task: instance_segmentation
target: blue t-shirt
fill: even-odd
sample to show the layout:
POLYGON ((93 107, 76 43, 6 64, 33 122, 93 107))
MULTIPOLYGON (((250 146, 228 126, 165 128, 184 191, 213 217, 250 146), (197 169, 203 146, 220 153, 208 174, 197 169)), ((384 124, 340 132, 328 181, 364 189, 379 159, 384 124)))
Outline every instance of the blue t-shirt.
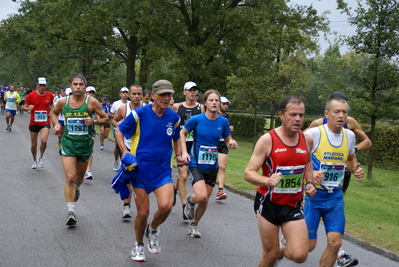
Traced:
POLYGON ((194 131, 193 135, 194 141, 191 151, 189 151, 191 160, 188 165, 191 167, 197 167, 203 170, 209 170, 218 168, 217 155, 218 157, 218 148, 220 137, 226 138, 226 137, 230 136, 229 123, 227 119, 220 115, 214 120, 209 120, 204 113, 198 115, 191 117, 185 125, 184 128, 189 132, 194 131))
POLYGON ((170 164, 172 153, 172 141, 180 140, 179 129, 180 118, 176 112, 169 108, 165 110, 164 114, 160 117, 152 110, 152 104, 140 107, 131 111, 131 114, 117 127, 126 139, 132 138, 132 142, 131 153, 135 155, 139 164, 137 180, 145 184, 152 182, 156 183, 166 177, 171 175, 172 170, 170 164))
POLYGON ((101 101, 100 105, 103 111, 108 115, 110 114, 110 104, 108 101, 105 106, 101 101))

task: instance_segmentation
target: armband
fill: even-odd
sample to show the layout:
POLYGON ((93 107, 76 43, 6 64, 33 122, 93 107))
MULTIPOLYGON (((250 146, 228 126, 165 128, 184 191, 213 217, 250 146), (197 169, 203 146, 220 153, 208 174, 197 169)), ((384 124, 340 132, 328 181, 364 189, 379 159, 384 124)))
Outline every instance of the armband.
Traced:
POLYGON ((175 159, 180 156, 181 158, 182 156, 183 155, 179 154, 175 156, 175 159))
POLYGON ((355 152, 355 154, 358 150, 357 146, 354 146, 355 152))

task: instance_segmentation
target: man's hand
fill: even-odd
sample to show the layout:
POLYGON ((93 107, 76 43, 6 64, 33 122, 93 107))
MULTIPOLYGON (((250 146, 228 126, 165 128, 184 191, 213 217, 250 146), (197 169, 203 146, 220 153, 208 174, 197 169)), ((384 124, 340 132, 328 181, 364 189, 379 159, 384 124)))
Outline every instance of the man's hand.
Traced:
POLYGON ((327 172, 325 171, 313 171, 313 177, 315 184, 320 184, 323 179, 324 179, 324 174, 327 172))
POLYGON ((268 184, 265 184, 265 186, 275 186, 279 183, 282 178, 282 173, 275 173, 271 175, 268 180, 268 184))
POLYGON ((355 180, 360 181, 363 179, 364 174, 364 170, 360 167, 360 163, 357 163, 357 164, 354 169, 353 172, 354 176, 358 179, 355 180))

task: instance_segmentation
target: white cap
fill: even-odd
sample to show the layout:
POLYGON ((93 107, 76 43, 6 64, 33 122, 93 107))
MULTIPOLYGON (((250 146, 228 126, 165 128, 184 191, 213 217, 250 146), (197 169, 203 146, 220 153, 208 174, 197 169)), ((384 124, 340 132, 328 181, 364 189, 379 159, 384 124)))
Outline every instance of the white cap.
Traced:
POLYGON ((96 93, 96 89, 92 86, 88 86, 86 89, 86 92, 94 91, 94 93, 96 93))
POLYGON ((126 87, 122 87, 120 90, 120 92, 129 92, 129 89, 126 87))
POLYGON ((191 81, 187 82, 186 82, 184 86, 184 90, 189 90, 194 87, 198 88, 196 84, 197 83, 195 83, 191 81))
POLYGON ((46 82, 46 78, 42 77, 39 77, 38 80, 37 84, 38 83, 40 85, 46 85, 47 83, 46 82))
POLYGON ((226 97, 222 96, 221 95, 220 102, 223 103, 227 103, 231 104, 231 103, 226 97))
POLYGON ((65 93, 66 95, 70 95, 72 93, 72 89, 68 87, 68 88, 65 89, 65 93))

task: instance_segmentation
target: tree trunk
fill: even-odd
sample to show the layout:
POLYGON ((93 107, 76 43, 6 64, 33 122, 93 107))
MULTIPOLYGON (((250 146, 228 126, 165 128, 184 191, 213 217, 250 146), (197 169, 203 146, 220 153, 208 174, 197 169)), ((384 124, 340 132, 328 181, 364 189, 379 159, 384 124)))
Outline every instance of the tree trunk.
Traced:
MULTIPOLYGON (((368 160, 368 168, 367 179, 372 179, 373 160, 373 146, 369 149, 368 160)), ((371 117, 371 124, 370 137, 370 141, 373 143, 375 140, 375 133, 376 117, 377 116, 373 115, 371 117)))
POLYGON ((137 57, 138 51, 138 38, 132 35, 129 39, 128 51, 127 56, 127 60, 126 64, 127 64, 126 86, 130 86, 131 84, 135 83, 136 74, 136 70, 135 65, 137 57))

